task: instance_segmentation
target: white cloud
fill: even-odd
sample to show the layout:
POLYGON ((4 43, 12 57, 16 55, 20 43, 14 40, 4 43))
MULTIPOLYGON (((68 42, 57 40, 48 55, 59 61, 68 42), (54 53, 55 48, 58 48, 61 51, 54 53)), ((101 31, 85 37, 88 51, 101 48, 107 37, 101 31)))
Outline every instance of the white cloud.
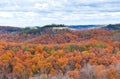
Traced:
POLYGON ((22 13, 26 15, 24 16, 31 17, 35 17, 39 16, 39 14, 34 12, 24 12, 22 13))
POLYGON ((13 16, 13 14, 12 13, 4 12, 0 12, 0 17, 7 18, 12 18, 13 16))
POLYGON ((45 4, 40 3, 36 3, 35 6, 36 9, 44 9, 48 8, 48 5, 44 3, 45 4))
POLYGON ((10 0, 1 0, 0 3, 0 20, 2 20, 2 22, 1 24, 19 25, 23 26, 34 25, 43 25, 53 23, 73 24, 82 24, 80 23, 87 24, 92 24, 98 23, 102 24, 106 22, 107 23, 116 22, 120 22, 120 2, 119 0, 10 0))

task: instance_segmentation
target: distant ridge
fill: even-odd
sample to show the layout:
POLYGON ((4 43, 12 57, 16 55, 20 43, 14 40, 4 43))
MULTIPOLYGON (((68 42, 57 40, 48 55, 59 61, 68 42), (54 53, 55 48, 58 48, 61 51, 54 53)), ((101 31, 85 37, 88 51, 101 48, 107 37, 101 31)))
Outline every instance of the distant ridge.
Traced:
POLYGON ((97 29, 110 30, 120 30, 120 24, 108 24, 104 25, 69 25, 68 27, 73 29, 80 30, 93 29, 97 29))
POLYGON ((91 29, 96 28, 101 25, 69 25, 68 27, 73 29, 80 30, 91 29))
POLYGON ((0 26, 0 33, 10 33, 14 32, 19 33, 26 33, 30 34, 28 33, 33 34, 40 34, 40 32, 43 33, 54 33, 58 32, 58 33, 62 31, 75 30, 81 30, 92 29, 96 29, 111 30, 120 30, 120 24, 114 24, 100 25, 69 25, 57 24, 59 25, 55 24, 51 24, 53 25, 46 25, 42 27, 37 26, 29 27, 22 28, 18 27, 10 26, 0 26))
POLYGON ((111 24, 107 25, 103 27, 101 27, 102 29, 109 30, 120 30, 120 24, 111 24))
POLYGON ((10 26, 0 26, 0 33, 8 33, 15 32, 19 32, 23 29, 22 28, 10 26))

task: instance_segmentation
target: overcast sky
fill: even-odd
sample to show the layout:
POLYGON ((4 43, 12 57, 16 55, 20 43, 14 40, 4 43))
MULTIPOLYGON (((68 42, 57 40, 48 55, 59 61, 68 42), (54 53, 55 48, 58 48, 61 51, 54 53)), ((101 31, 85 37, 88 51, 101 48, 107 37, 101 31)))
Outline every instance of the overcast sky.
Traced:
POLYGON ((40 26, 48 24, 63 24, 72 25, 95 24, 101 24, 120 23, 120 0, 0 0, 0 25, 21 26, 19 27, 28 26, 40 26))

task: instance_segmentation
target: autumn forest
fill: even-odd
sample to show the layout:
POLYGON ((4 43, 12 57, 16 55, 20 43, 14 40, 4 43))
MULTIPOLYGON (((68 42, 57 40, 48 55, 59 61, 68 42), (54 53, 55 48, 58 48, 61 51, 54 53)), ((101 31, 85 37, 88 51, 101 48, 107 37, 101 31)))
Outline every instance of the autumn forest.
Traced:
POLYGON ((103 28, 80 30, 73 30, 63 26, 65 25, 59 25, 59 27, 54 25, 54 27, 47 26, 42 28, 36 27, 35 29, 25 28, 24 29, 15 27, 0 27, 0 79, 120 79, 120 30, 112 29, 103 29, 103 28))

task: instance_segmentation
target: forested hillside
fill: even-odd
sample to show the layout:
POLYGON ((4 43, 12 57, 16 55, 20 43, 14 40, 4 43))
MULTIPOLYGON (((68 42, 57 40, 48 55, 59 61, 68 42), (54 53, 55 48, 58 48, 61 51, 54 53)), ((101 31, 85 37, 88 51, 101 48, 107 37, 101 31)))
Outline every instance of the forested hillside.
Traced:
POLYGON ((76 30, 70 29, 66 26, 61 28, 61 25, 60 27, 54 26, 55 27, 48 26, 47 27, 39 28, 40 27, 34 28, 26 28, 0 27, 0 39, 0 79, 120 79, 120 30, 106 29, 94 29, 80 30, 76 30))

